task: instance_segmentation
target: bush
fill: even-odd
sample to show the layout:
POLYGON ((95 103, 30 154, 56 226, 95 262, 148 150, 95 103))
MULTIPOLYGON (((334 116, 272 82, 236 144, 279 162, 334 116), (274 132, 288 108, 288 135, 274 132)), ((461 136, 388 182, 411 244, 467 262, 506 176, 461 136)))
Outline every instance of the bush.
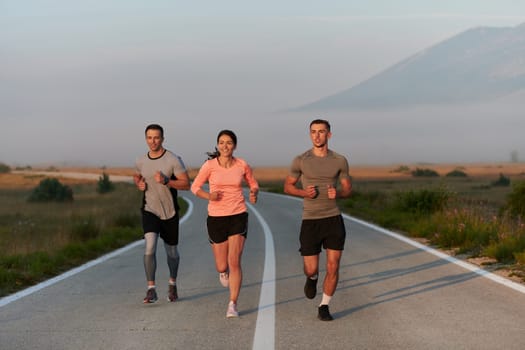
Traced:
POLYGON ((395 206, 399 211, 410 212, 417 214, 430 214, 445 209, 448 201, 451 196, 451 193, 444 189, 430 190, 424 189, 422 190, 402 192, 396 193, 395 206))
POLYGON ((513 216, 518 216, 525 219, 525 182, 522 181, 515 184, 510 194, 508 195, 505 207, 509 212, 513 216))
POLYGON ((500 186, 505 187, 510 186, 510 179, 502 174, 500 173, 499 179, 491 183, 492 186, 500 186))
POLYGON ((0 173, 9 173, 11 170, 11 168, 7 165, 3 163, 0 163, 0 173))
POLYGON ((60 183, 57 179, 53 178, 47 178, 42 180, 36 188, 32 192, 27 201, 34 202, 47 202, 51 201, 62 202, 73 201, 73 193, 71 188, 67 186, 60 183))
POLYGON ((525 235, 521 234, 521 235, 512 236, 500 241, 496 243, 490 244, 484 251, 485 254, 490 257, 493 257, 499 261, 508 263, 516 261, 516 258, 520 258, 520 254, 525 251, 525 235))
POLYGON ((456 169, 446 174, 446 177, 467 177, 467 174, 464 172, 460 170, 456 169))
POLYGON ((439 177, 439 175, 435 170, 429 169, 423 169, 417 168, 411 172, 412 176, 417 177, 439 177))
POLYGON ((109 176, 109 175, 104 172, 99 178, 97 186, 97 191, 100 195, 101 194, 107 193, 113 191, 115 188, 114 184, 110 181, 109 176))
POLYGON ((391 171, 393 173, 407 173, 411 170, 410 169, 409 167, 405 165, 402 165, 397 168, 391 171))

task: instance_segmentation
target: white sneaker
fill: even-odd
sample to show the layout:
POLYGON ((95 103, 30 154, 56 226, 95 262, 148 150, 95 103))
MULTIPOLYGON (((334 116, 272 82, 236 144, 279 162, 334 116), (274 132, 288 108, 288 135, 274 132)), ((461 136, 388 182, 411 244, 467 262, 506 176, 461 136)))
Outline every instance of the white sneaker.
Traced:
POLYGON ((239 316, 236 303, 235 303, 231 301, 229 303, 226 315, 227 318, 235 318, 239 316))
POLYGON ((226 272, 219 273, 219 278, 220 282, 223 287, 228 287, 229 285, 229 274, 226 270, 226 272))

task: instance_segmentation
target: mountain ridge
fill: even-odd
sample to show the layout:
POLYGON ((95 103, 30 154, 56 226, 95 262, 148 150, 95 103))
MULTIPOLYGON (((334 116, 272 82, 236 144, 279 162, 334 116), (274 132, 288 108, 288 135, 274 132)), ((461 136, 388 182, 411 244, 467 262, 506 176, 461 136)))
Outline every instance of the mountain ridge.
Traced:
POLYGON ((495 99, 512 94, 525 89, 525 23, 512 27, 475 27, 462 32, 450 38, 418 52, 350 88, 296 108, 295 111, 338 109, 368 109, 398 107, 420 105, 435 105, 465 103, 495 99))

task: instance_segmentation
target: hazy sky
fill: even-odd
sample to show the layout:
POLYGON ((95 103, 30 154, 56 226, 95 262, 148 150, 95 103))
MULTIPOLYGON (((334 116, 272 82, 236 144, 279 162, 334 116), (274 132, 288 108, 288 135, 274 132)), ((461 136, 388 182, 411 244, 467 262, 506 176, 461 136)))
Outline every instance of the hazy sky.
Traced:
MULTIPOLYGON (((198 167, 205 158, 205 152, 213 149, 218 131, 225 128, 234 130, 239 136, 238 154, 255 166, 288 165, 294 155, 310 147, 307 125, 316 115, 281 112, 350 88, 405 58, 472 27, 481 26, 515 26, 525 22, 525 2, 516 0, 310 1, 305 0, 281 1, 67 0, 0 0, 0 114, 2 129, 0 141, 0 161, 12 165, 51 163, 87 164, 97 166, 133 166, 136 157, 146 151, 143 133, 146 125, 155 121, 165 127, 166 147, 182 156, 189 167, 198 167)), ((513 115, 505 116, 504 128, 495 130, 494 114, 488 114, 482 105, 459 110, 444 109, 426 118, 420 116, 430 111, 414 109, 400 114, 386 111, 377 115, 320 113, 332 122, 334 134, 330 146, 347 155, 352 163, 505 161, 513 149, 525 156, 521 133, 525 126, 513 115), (486 128, 497 134, 490 138, 493 145, 487 147, 486 128), (468 129, 473 120, 479 129, 468 129)))

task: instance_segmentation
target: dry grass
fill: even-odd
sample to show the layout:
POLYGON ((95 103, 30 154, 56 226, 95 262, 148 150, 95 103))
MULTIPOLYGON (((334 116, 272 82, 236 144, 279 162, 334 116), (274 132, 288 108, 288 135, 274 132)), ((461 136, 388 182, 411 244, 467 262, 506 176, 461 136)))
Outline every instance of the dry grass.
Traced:
MULTIPOLYGON (((512 177, 521 175, 525 175, 525 163, 477 163, 461 164, 448 163, 446 164, 399 164, 377 165, 350 165, 350 173, 355 180, 391 180, 412 178, 410 171, 416 168, 436 170, 442 177, 449 172, 458 169, 466 173, 469 177, 490 178, 497 178, 500 173, 508 177, 512 177), (403 173, 398 170, 403 167, 407 168, 410 170, 403 173)), ((271 181, 283 181, 288 173, 288 167, 254 167, 254 174, 259 182, 271 181)), ((70 172, 91 173, 102 174, 102 168, 78 167, 59 168, 60 172, 70 172)), ((131 176, 135 172, 134 168, 114 167, 116 168, 105 168, 104 171, 110 175, 120 175, 131 176)), ((0 186, 5 186, 5 184, 15 180, 8 178, 2 179, 5 174, 0 175, 0 186)), ((190 178, 194 178, 198 172, 198 168, 190 168, 189 171, 190 178)), ((20 185, 29 184, 31 187, 35 182, 30 179, 24 179, 20 185)), ((64 179, 64 182, 70 181, 77 182, 81 180, 68 180, 64 179)), ((32 169, 36 171, 46 169, 32 169)))
MULTIPOLYGON (((0 174, 0 189, 28 189, 36 187, 46 176, 37 174, 33 175, 22 174, 12 173, 7 173, 3 174, 0 174)), ((71 185, 85 183, 94 183, 96 180, 77 179, 73 179, 62 177, 58 177, 61 183, 67 185, 71 185)))

